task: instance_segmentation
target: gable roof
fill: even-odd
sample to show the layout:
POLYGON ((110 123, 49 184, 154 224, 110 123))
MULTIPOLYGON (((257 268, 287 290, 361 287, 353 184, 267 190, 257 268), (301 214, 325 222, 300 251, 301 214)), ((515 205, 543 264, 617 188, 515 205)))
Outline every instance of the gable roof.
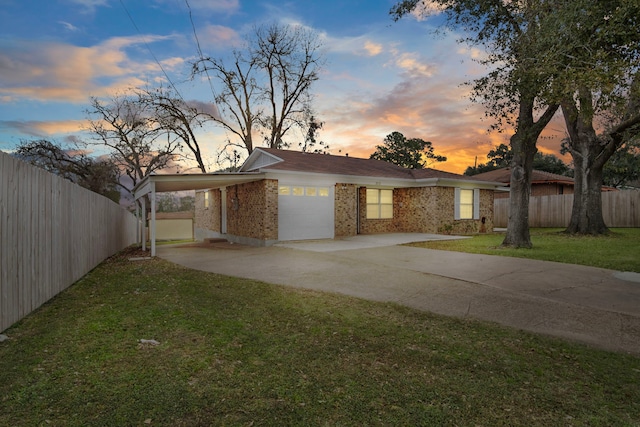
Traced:
POLYGON ((474 177, 470 177, 429 168, 423 169, 407 169, 385 161, 344 156, 337 156, 333 155, 266 148, 256 148, 241 168, 239 172, 260 171, 289 171, 372 177, 403 179, 414 180, 436 178, 445 179, 452 179, 468 181, 479 181, 474 177))
MULTIPOLYGON (((532 184, 539 184, 558 183, 568 185, 574 185, 574 180, 573 178, 544 171, 536 170, 534 169, 532 173, 532 184)), ((510 185, 511 170, 510 166, 505 168, 498 169, 491 171, 482 173, 472 176, 478 179, 485 181, 491 181, 501 183, 505 185, 510 185)))

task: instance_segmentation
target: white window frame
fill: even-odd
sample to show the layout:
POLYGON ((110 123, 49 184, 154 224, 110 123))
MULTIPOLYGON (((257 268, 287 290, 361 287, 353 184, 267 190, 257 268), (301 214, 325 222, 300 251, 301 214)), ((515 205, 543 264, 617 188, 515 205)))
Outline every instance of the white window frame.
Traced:
POLYGON ((366 219, 393 219, 393 189, 386 189, 366 188, 366 219), (391 203, 382 203, 382 192, 391 192, 391 203), (370 191, 377 191, 377 202, 370 202, 368 195, 370 191), (383 216, 383 206, 390 207, 391 216, 383 216), (377 211, 376 215, 370 215, 370 206, 375 206, 377 207, 376 211, 377 211))
POLYGON ((454 205, 454 220, 475 220, 480 219, 480 190, 476 188, 477 189, 469 189, 455 188, 454 205), (462 217, 461 212, 461 196, 463 191, 472 191, 472 205, 473 203, 472 216, 470 217, 462 217))

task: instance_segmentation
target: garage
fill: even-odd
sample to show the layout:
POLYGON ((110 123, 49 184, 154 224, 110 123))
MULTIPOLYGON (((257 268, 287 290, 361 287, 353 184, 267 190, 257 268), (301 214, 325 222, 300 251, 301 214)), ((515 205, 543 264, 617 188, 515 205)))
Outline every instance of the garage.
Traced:
POLYGON ((306 185, 299 183, 292 183, 280 182, 278 192, 278 237, 280 241, 334 238, 334 186, 312 184, 306 185))

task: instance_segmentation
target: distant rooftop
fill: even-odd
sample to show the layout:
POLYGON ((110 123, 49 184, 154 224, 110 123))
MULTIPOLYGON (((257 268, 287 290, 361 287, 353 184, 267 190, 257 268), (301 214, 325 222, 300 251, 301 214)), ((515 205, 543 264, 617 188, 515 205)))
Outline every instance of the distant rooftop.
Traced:
MULTIPOLYGON (((575 183, 573 178, 544 171, 537 170, 533 170, 532 175, 532 184, 553 183, 560 183, 572 185, 575 183)), ((489 181, 502 183, 509 186, 511 173, 511 168, 508 167, 473 175, 474 178, 484 181, 489 181)))

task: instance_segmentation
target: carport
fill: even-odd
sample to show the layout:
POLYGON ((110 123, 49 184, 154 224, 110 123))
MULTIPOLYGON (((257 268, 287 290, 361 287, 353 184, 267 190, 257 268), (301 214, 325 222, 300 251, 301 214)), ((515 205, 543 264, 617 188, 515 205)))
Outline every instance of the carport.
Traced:
MULTIPOLYGON (((150 205, 150 212, 149 235, 151 256, 156 256, 156 206, 155 197, 156 193, 196 190, 214 189, 261 180, 265 178, 266 173, 250 172, 234 173, 190 174, 152 174, 146 177, 134 187, 133 192, 137 212, 141 218, 145 216, 148 198, 150 205)), ((144 225, 138 231, 139 238, 142 243, 142 249, 146 251, 146 239, 144 225)))

